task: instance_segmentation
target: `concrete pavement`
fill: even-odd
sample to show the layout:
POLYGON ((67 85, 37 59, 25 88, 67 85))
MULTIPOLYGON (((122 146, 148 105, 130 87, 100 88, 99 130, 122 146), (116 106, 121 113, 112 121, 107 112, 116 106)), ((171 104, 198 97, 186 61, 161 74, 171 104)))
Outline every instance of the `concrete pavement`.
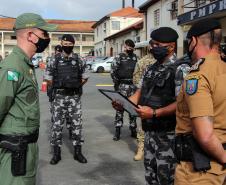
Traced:
MULTIPOLYGON (((84 89, 84 94, 82 98, 83 110, 84 132, 85 143, 83 147, 83 152, 88 160, 88 164, 81 164, 73 159, 73 148, 68 136, 67 128, 64 128, 62 154, 62 159, 57 165, 53 166, 48 163, 51 157, 51 152, 49 143, 50 121, 49 104, 46 93, 40 92, 41 116, 41 122, 39 144, 40 151, 39 168, 37 180, 37 185, 141 185, 145 184, 144 177, 144 172, 143 161, 137 162, 133 161, 133 157, 136 149, 136 141, 130 137, 130 133, 128 123, 127 115, 125 112, 125 124, 122 130, 122 138, 120 141, 116 142, 112 140, 114 130, 113 123, 115 111, 111 107, 110 101, 98 92, 97 88, 105 88, 112 89, 112 87, 96 87, 96 84, 112 84, 109 74, 94 74, 92 73, 89 80, 84 89)), ((37 68, 37 75, 40 83, 42 79, 42 72, 37 68)))

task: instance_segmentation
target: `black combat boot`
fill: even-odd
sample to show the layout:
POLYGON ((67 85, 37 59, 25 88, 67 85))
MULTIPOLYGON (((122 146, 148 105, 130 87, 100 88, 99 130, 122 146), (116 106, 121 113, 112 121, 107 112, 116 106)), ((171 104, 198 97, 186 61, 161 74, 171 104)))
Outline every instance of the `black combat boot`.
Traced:
POLYGON ((78 145, 74 146, 74 160, 76 160, 81 163, 87 163, 87 159, 83 156, 81 149, 81 145, 78 145))
POLYGON ((61 159, 61 148, 58 146, 54 146, 53 149, 53 156, 50 162, 51 165, 56 165, 61 159))
POLYGON ((130 127, 131 133, 131 137, 136 138, 137 138, 137 133, 136 128, 132 127, 130 127))
POLYGON ((115 136, 114 134, 113 140, 116 141, 120 140, 120 132, 121 128, 120 127, 116 127, 115 132, 115 136))

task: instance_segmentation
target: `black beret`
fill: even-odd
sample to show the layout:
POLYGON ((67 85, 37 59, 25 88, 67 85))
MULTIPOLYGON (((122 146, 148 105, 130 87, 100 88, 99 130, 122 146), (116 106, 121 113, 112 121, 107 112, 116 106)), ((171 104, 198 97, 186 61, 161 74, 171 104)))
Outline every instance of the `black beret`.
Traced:
POLYGON ((56 47, 55 45, 55 51, 57 51, 62 52, 62 48, 61 45, 57 45, 56 47))
POLYGON ((179 36, 178 36, 177 32, 173 29, 169 27, 161 27, 157 29, 153 31, 152 31, 150 36, 153 40, 164 43, 176 42, 179 36))
POLYGON ((130 39, 127 39, 125 42, 126 45, 130 47, 134 48, 135 46, 134 42, 130 39))
POLYGON ((208 18, 209 19, 204 19, 200 21, 197 22, 193 25, 192 26, 188 32, 187 37, 188 39, 192 37, 193 36, 199 36, 206 33, 211 31, 212 30, 217 29, 221 29, 221 24, 216 19, 208 18))
POLYGON ((74 37, 70 34, 64 34, 62 37, 63 42, 64 41, 68 41, 73 43, 74 45, 75 41, 74 37))

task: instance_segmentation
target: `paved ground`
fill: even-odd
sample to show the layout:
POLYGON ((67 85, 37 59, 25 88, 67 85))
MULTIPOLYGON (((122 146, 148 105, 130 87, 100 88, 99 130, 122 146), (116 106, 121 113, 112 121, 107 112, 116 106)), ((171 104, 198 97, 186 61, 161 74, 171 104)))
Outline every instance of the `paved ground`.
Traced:
MULTIPOLYGON (((50 124, 49 104, 45 93, 40 92, 41 116, 41 122, 39 144, 40 150, 39 169, 37 181, 37 185, 141 185, 145 184, 144 179, 144 171, 143 162, 134 162, 133 159, 134 153, 136 149, 136 141, 130 137, 130 134, 128 126, 128 119, 125 119, 125 125, 122 131, 122 138, 119 142, 115 142, 111 139, 114 132, 113 121, 115 112, 111 107, 110 101, 98 92, 96 85, 99 84, 112 84, 109 74, 91 74, 89 81, 85 86, 84 90, 84 94, 82 98, 84 118, 84 127, 85 143, 83 147, 83 151, 88 160, 88 164, 81 164, 73 160, 73 150, 71 142, 68 139, 68 134, 66 129, 64 129, 64 142, 62 154, 62 159, 58 165, 54 166, 50 165, 49 161, 51 157, 51 153, 48 136, 50 124)), ((40 83, 42 79, 42 73, 38 68, 37 74, 40 83)), ((101 88, 113 88, 111 87, 98 87, 101 88)))

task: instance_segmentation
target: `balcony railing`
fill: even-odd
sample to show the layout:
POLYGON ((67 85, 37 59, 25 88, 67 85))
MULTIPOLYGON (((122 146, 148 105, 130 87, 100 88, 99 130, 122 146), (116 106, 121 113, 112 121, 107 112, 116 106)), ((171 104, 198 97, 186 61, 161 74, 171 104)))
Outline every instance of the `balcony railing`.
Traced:
POLYGON ((17 41, 15 40, 11 40, 6 39, 6 41, 5 39, 3 43, 5 44, 3 45, 16 45, 17 41))
MULTIPOLYGON (((94 46, 94 41, 75 41, 75 46, 94 46)), ((60 44, 60 41, 58 40, 51 40, 51 44, 55 46, 56 45, 60 44)))
MULTIPOLYGON (((75 41, 75 46, 94 46, 94 41, 75 41)), ((16 45, 16 40, 10 40, 6 39, 5 41, 4 39, 4 45, 16 45)), ((51 44, 55 46, 56 45, 60 44, 60 41, 56 40, 52 40, 51 43, 51 44)))

